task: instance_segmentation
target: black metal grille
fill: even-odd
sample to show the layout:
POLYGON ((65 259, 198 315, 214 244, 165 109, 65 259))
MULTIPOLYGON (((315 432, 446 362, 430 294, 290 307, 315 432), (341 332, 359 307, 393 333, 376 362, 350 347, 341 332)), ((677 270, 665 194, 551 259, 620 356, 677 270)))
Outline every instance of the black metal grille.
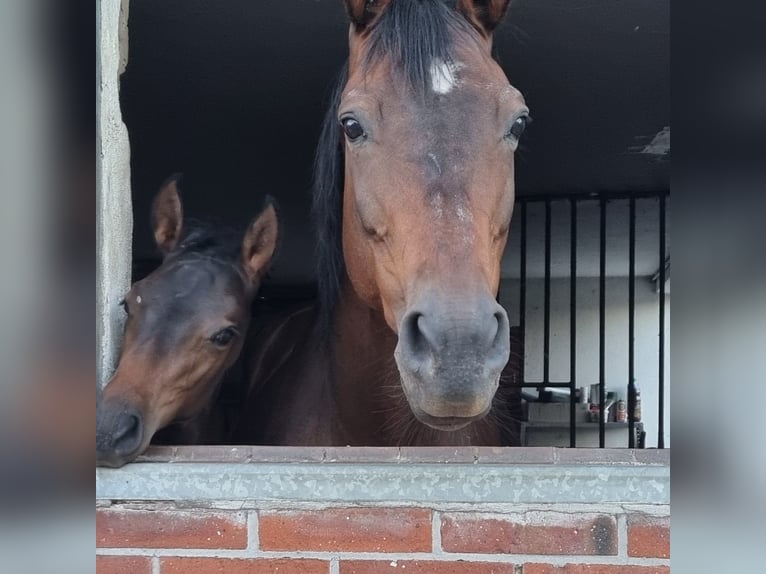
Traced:
MULTIPOLYGON (((578 360, 577 348, 578 205, 597 202, 599 211, 598 255, 598 401, 600 413, 604 412, 606 400, 606 363, 607 343, 606 339, 607 249, 607 225, 611 205, 619 202, 628 205, 628 224, 625 232, 628 236, 628 310, 628 375, 625 387, 627 402, 628 448, 644 447, 643 441, 636 441, 635 331, 636 239, 636 200, 653 200, 657 202, 658 226, 657 279, 659 287, 657 300, 659 329, 658 333, 659 345, 657 358, 658 378, 658 411, 657 448, 665 448, 664 410, 665 366, 665 291, 667 254, 666 249, 666 208, 667 192, 631 194, 596 193, 556 196, 546 195, 517 198, 517 215, 519 219, 519 293, 518 302, 520 347, 524 353, 527 328, 527 291, 529 215, 529 204, 544 202, 544 282, 542 380, 531 381, 526 378, 524 357, 522 357, 517 385, 523 388, 569 388, 569 434, 571 447, 577 447, 576 416, 577 364, 578 360), (550 372, 551 354, 551 287, 552 207, 568 206, 570 221, 569 252, 569 381, 551 380, 550 372)), ((599 416, 599 447, 605 448, 606 422, 604 416, 599 416)))

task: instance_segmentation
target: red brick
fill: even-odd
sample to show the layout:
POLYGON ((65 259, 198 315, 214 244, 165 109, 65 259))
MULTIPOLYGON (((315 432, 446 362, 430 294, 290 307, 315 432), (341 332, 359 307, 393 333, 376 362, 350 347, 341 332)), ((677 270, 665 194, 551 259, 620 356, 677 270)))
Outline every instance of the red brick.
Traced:
POLYGON ((329 574, 329 562, 318 560, 296 559, 236 559, 214 558, 169 557, 161 560, 161 574, 304 574, 329 574))
POLYGON ((97 511, 96 517, 97 539, 97 547, 170 548, 190 548, 209 549, 213 548, 242 549, 247 547, 247 529, 246 518, 243 513, 230 513, 194 511, 150 511, 115 509, 97 511))
POLYGON ((644 566, 622 565, 568 564, 561 566, 554 566, 546 564, 525 564, 523 568, 523 574, 670 574, 670 567, 662 566, 644 566))
POLYGON ((151 558, 142 556, 118 556, 96 555, 96 574, 151 574, 151 558))
POLYGON ((418 560, 378 561, 369 561, 355 560, 353 561, 341 561, 340 566, 340 574, 374 574, 402 572, 404 574, 514 574, 514 565, 507 564, 457 561, 453 562, 418 560))
POLYGON ((614 517, 603 515, 583 515, 577 516, 555 513, 528 513, 525 517, 513 518, 491 518, 473 514, 452 514, 443 516, 441 527, 442 547, 447 552, 569 555, 617 555, 617 540, 616 521, 614 517))
POLYGON ((389 509, 381 508, 367 509, 353 508, 303 512, 261 512, 259 518, 260 547, 264 550, 272 550, 402 552, 430 552, 432 548, 431 525, 431 511, 426 509, 389 509))
POLYGON ((635 557, 670 558, 670 520, 666 517, 654 517, 636 514, 628 517, 628 555, 635 557))

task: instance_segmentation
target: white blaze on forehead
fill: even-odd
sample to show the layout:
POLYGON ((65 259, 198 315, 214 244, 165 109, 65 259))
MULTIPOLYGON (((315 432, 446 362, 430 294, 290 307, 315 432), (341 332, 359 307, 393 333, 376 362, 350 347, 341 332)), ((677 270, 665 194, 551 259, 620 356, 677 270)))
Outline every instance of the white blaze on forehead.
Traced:
POLYGON ((461 63, 457 62, 445 62, 440 59, 433 59, 430 67, 431 85, 433 91, 439 94, 448 94, 458 83, 456 72, 463 67, 461 63))

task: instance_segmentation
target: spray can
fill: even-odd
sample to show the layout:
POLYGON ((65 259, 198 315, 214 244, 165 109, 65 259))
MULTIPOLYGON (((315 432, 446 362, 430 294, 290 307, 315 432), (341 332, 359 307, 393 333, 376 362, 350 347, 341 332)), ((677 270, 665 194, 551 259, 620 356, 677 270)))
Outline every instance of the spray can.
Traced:
POLYGON ((625 399, 621 399, 616 402, 615 417, 615 422, 627 422, 627 405, 625 399))

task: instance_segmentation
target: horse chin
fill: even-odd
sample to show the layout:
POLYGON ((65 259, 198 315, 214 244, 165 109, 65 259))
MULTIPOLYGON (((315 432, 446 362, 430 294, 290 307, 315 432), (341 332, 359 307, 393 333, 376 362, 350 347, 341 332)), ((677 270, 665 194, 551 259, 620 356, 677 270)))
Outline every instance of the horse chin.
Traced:
POLYGON ((96 467, 115 468, 119 468, 131 462, 134 459, 124 459, 119 457, 109 456, 101 456, 97 455, 96 467))
POLYGON ((425 425, 435 430, 445 432, 454 432, 462 429, 475 422, 483 419, 488 414, 490 407, 483 412, 477 415, 464 417, 458 416, 441 417, 431 415, 414 405, 410 404, 411 409, 416 418, 425 425))
POLYGON ((96 466, 110 468, 119 468, 132 462, 146 450, 146 446, 142 446, 131 452, 121 452, 113 450, 109 451, 101 451, 97 449, 96 458, 96 466))
POLYGON ((489 399, 481 393, 472 399, 461 404, 450 404, 449 399, 439 399, 424 391, 428 384, 400 371, 401 378, 400 382, 406 399, 412 413, 419 422, 435 430, 445 432, 453 432, 458 431, 477 421, 484 419, 491 410, 496 384, 489 399))
POLYGON ((106 452, 97 450, 96 462, 96 466, 111 468, 119 468, 136 460, 148 448, 148 444, 142 444, 138 448, 134 449, 129 452, 117 450, 108 451, 106 452))

